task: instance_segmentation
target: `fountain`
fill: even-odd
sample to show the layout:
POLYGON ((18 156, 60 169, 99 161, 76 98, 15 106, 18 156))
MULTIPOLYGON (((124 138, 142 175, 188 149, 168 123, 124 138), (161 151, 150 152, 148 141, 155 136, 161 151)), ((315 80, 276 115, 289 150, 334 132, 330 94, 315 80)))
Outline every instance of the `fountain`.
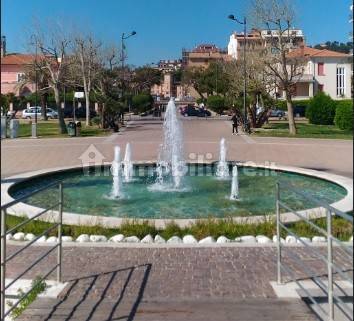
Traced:
POLYGON ((220 178, 224 179, 229 177, 229 169, 228 165, 226 161, 226 156, 227 152, 226 143, 224 138, 222 138, 220 142, 220 148, 219 161, 217 165, 216 176, 220 178))
POLYGON ((238 167, 236 166, 233 167, 232 176, 232 182, 231 191, 230 200, 234 201, 239 200, 239 189, 238 172, 238 167))
POLYGON ((159 158, 156 171, 157 173, 157 178, 156 183, 162 186, 165 182, 165 178, 167 175, 167 179, 172 178, 172 184, 174 189, 180 189, 182 182, 182 178, 184 175, 186 166, 183 155, 183 138, 182 125, 179 119, 178 119, 176 106, 173 98, 172 97, 167 106, 166 112, 165 114, 163 127, 164 137, 163 143, 160 147, 159 158))
POLYGON ((121 198, 121 160, 120 162, 121 156, 120 157, 121 151, 119 146, 114 147, 114 160, 111 167, 111 171, 113 178, 113 182, 111 194, 111 197, 116 198, 121 198))
POLYGON ((130 143, 127 143, 126 145, 124 161, 123 162, 124 168, 123 166, 123 171, 124 181, 129 183, 130 182, 132 181, 133 173, 133 165, 131 159, 131 147, 130 143))

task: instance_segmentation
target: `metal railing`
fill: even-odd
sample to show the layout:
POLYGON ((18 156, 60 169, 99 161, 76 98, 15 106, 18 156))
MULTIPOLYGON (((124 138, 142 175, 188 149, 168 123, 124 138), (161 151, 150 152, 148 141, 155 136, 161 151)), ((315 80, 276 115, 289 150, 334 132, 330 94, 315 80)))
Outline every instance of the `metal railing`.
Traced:
POLYGON ((329 321, 334 321, 335 313, 335 306, 347 316, 353 316, 353 310, 348 308, 340 296, 334 294, 334 285, 346 298, 347 294, 334 278, 334 273, 338 278, 340 277, 351 284, 353 284, 353 279, 348 276, 343 268, 334 262, 334 258, 333 245, 336 245, 335 250, 344 254, 351 263, 352 269, 353 251, 353 246, 346 244, 335 237, 332 232, 332 220, 335 215, 353 224, 353 217, 330 206, 307 194, 300 191, 285 183, 278 182, 276 186, 276 199, 277 255, 277 280, 278 284, 283 284, 283 271, 287 273, 290 277, 291 281, 295 282, 303 292, 307 295, 309 300, 317 307, 329 321), (304 278, 299 279, 288 265, 283 262, 283 249, 287 245, 281 241, 281 233, 283 229, 289 235, 293 236, 299 244, 303 245, 303 248, 310 253, 312 257, 316 257, 326 265, 327 274, 319 276, 317 268, 313 268, 306 267, 302 259, 299 255, 293 253, 287 253, 292 260, 299 269, 305 272, 314 283, 328 299, 328 310, 324 309, 306 287, 300 283, 304 278), (326 239, 326 254, 321 253, 321 250, 312 246, 289 228, 281 219, 281 208, 293 214, 301 221, 305 222, 313 229, 323 235, 326 239), (315 204, 325 212, 326 225, 325 229, 315 224, 308 215, 305 215, 298 211, 294 210, 281 199, 281 191, 286 191, 291 192, 315 204), (327 283, 322 279, 327 276, 327 283))
POLYGON ((5 312, 5 306, 6 292, 11 286, 56 249, 57 249, 57 260, 56 265, 37 280, 43 281, 52 273, 56 270, 57 274, 56 278, 58 282, 61 282, 62 276, 62 224, 63 202, 63 184, 56 182, 36 190, 22 197, 1 206, 1 273, 0 277, 1 287, 1 321, 4 321, 6 316, 8 316, 35 288, 33 287, 29 290, 20 296, 18 300, 5 312), (7 209, 25 200, 34 195, 57 186, 58 186, 59 193, 58 197, 59 201, 57 203, 27 219, 15 226, 8 229, 6 225, 7 209), (47 235, 55 229, 57 229, 58 242, 33 262, 33 263, 7 284, 5 284, 7 263, 13 259, 36 242, 43 236, 47 235), (19 249, 7 256, 7 235, 15 231, 41 216, 56 207, 58 207, 58 215, 57 222, 55 223, 39 235, 19 249))

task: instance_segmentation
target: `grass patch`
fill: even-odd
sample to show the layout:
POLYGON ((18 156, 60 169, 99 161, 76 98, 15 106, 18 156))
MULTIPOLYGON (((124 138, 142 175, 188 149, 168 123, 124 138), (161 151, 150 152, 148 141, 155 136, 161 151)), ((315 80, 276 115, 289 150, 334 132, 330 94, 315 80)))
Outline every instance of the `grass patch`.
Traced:
MULTIPOLYGON (((15 319, 20 316, 25 309, 33 302, 34 302, 37 297, 40 293, 44 292, 47 286, 46 285, 45 281, 41 280, 41 277, 37 277, 32 281, 31 286, 32 290, 18 305, 18 306, 13 309, 11 313, 12 318, 15 319)), ((20 298, 25 294, 21 289, 18 289, 18 294, 20 298)), ((11 308, 12 303, 8 302, 8 304, 11 308)))
MULTIPOLYGON (((52 121, 38 121, 37 129, 37 133, 39 137, 43 138, 64 137, 68 137, 68 134, 59 134, 59 126, 58 121, 52 121)), ((102 136, 107 135, 112 132, 108 130, 104 130, 100 128, 96 125, 90 126, 86 126, 83 121, 82 123, 81 132, 81 136, 85 137, 96 136, 102 136)), ((18 137, 23 138, 27 137, 31 137, 31 124, 28 122, 21 122, 19 126, 19 133, 18 137)))
MULTIPOLYGON (((344 139, 349 140, 353 139, 353 131, 349 130, 342 130, 333 125, 317 125, 301 123, 297 123, 298 134, 295 137, 300 138, 307 138, 340 139, 344 139)), ((253 135, 261 137, 293 137, 295 136, 289 135, 288 127, 288 123, 269 123, 271 124, 264 125, 262 130, 257 130, 253 135)))
MULTIPOLYGON (((199 220, 195 223, 183 228, 172 222, 163 229, 159 229, 148 222, 140 222, 132 220, 125 221, 121 226, 114 228, 107 228, 101 225, 85 226, 63 225, 63 235, 70 236, 77 238, 80 234, 99 235, 104 235, 109 238, 117 234, 122 234, 127 237, 135 235, 141 239, 150 233, 153 237, 158 234, 167 239, 173 236, 177 236, 182 237, 188 234, 192 234, 199 240, 208 236, 216 238, 223 235, 231 239, 246 235, 264 235, 272 238, 276 233, 276 229, 275 218, 266 218, 261 222, 254 224, 245 221, 240 223, 232 221, 232 219, 215 220, 217 219, 199 220)), ((333 235, 343 241, 347 241, 353 235, 353 227, 351 223, 339 217, 333 217, 333 235)), ((302 237, 312 237, 320 234, 304 222, 295 222, 287 225, 292 231, 302 237)), ((36 221, 31 221, 30 223, 16 230, 16 232, 32 233, 38 235, 42 233, 51 226, 51 223, 36 221)), ((7 215, 6 224, 8 228, 14 227, 26 218, 7 215)), ((323 228, 326 228, 326 218, 312 220, 313 222, 323 228)), ((57 236, 54 230, 49 236, 57 236)), ((284 230, 281 236, 285 237, 286 234, 284 230)))

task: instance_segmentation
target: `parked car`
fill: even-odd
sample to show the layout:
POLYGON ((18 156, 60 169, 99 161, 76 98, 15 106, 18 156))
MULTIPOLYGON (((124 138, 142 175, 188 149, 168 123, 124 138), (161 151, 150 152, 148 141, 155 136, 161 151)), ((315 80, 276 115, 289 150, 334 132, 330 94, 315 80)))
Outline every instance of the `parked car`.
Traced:
POLYGON ((187 106, 181 110, 181 114, 186 117, 189 116, 198 116, 199 114, 199 110, 194 107, 195 106, 189 105, 187 106))
MULTIPOLYGON (((30 107, 26 109, 22 112, 22 118, 25 119, 31 119, 35 118, 36 112, 38 118, 41 118, 41 114, 42 108, 39 106, 35 107, 30 107)), ((58 118, 58 113, 54 110, 50 108, 46 108, 48 120, 49 119, 54 119, 58 118)))
POLYGON ((273 111, 272 109, 269 116, 272 117, 276 117, 280 119, 278 120, 280 120, 286 117, 286 115, 285 111, 277 109, 273 109, 273 111))
POLYGON ((209 110, 200 108, 199 110, 198 117, 209 117, 211 116, 211 112, 209 110))
POLYGON ((297 105, 295 106, 294 106, 293 110, 295 118, 296 117, 305 117, 306 113, 306 106, 300 106, 302 105, 298 106, 297 105))

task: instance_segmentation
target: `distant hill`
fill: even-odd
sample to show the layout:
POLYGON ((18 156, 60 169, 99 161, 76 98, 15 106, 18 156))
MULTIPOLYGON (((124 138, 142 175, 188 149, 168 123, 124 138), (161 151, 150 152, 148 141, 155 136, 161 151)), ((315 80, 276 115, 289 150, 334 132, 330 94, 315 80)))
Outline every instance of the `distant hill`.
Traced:
POLYGON ((332 41, 334 42, 329 41, 323 44, 318 44, 314 46, 313 47, 313 48, 318 49, 326 49, 338 52, 349 54, 353 48, 353 42, 341 43, 337 41, 332 41))

